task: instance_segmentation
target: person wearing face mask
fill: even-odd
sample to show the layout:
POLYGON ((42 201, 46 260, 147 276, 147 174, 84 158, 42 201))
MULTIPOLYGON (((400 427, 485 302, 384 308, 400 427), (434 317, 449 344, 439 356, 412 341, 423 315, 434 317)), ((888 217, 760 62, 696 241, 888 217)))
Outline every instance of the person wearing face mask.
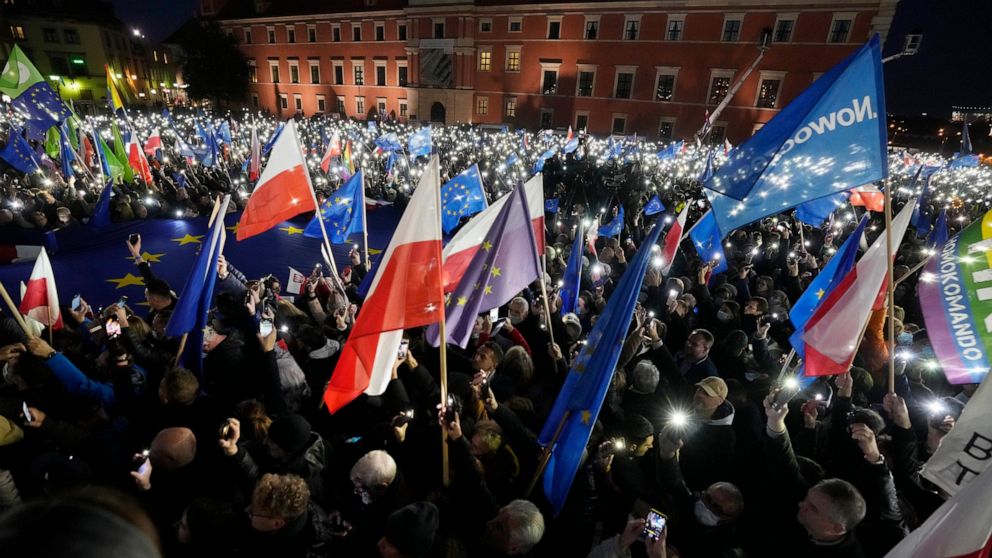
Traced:
POLYGON ((684 481, 678 453, 685 443, 673 432, 659 436, 657 473, 659 483, 663 491, 670 494, 674 505, 669 511, 673 544, 687 557, 725 556, 740 546, 736 525, 744 509, 744 500, 739 488, 728 482, 715 482, 699 492, 692 492, 684 481))

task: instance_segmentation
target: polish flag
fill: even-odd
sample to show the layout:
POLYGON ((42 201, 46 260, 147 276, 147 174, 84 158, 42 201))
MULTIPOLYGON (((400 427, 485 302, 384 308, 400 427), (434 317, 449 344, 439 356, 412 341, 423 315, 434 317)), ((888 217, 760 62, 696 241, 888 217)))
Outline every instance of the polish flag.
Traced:
POLYGON ((261 163, 261 149, 255 126, 253 126, 251 132, 250 158, 249 165, 249 181, 257 181, 260 175, 261 163))
POLYGON ((685 206, 678 216, 675 222, 667 233, 665 239, 661 256, 663 264, 660 271, 663 275, 667 275, 672 265, 683 236, 683 232, 688 210, 691 203, 686 203, 685 206))
MULTIPOLYGON (((803 337, 806 344, 806 358, 805 367, 807 376, 833 375, 847 373, 857 351, 861 333, 870 316, 880 290, 884 289, 888 266, 886 254, 886 238, 884 234, 879 236, 853 268, 819 306, 807 323, 803 337)), ((895 248, 900 245, 916 204, 915 200, 905 206, 892 222, 892 244, 895 248)))
MULTIPOLYGON (((444 291, 449 292, 454 290, 495 220, 509 196, 504 195, 466 223, 447 244, 444 248, 444 291)), ((525 190, 539 255, 543 255, 545 247, 545 226, 543 176, 539 173, 525 183, 525 190)))
POLYGON ((153 157, 157 156, 158 151, 162 149, 162 144, 159 131, 156 127, 151 133, 144 146, 144 153, 153 157))
POLYGON ((147 159, 141 147, 136 140, 136 134, 132 134, 129 144, 128 159, 129 163, 133 170, 137 172, 148 185, 153 185, 153 179, 147 159))
POLYGON ((42 248, 39 252, 29 280, 23 293, 19 311, 23 314, 55 330, 63 327, 53 270, 46 251, 42 248))
POLYGON ((273 147, 266 166, 247 203, 237 229, 237 240, 240 241, 268 230, 286 220, 308 211, 316 211, 316 203, 305 162, 302 156, 296 129, 295 121, 290 119, 273 147))
POLYGON ((884 193, 873 185, 866 185, 852 190, 849 200, 852 206, 862 206, 871 211, 880 212, 884 211, 884 193))
POLYGON ((405 330, 438 322, 443 318, 444 298, 442 287, 442 261, 439 204, 440 181, 438 160, 435 155, 431 160, 406 208, 370 285, 368 294, 340 356, 324 395, 324 401, 330 412, 334 413, 363 393, 375 396, 385 392, 405 330))
POLYGON ((885 558, 989 558, 992 554, 992 506, 987 505, 992 497, 992 470, 986 470, 968 483, 967 490, 960 490, 936 510, 926 521, 907 536, 887 554, 885 558))
POLYGON ((568 129, 566 138, 565 142, 566 144, 573 139, 573 132, 571 126, 569 126, 568 129))
POLYGON ((83 160, 86 167, 89 168, 93 166, 93 164, 95 153, 93 145, 87 134, 83 134, 80 141, 81 143, 83 160))
POLYGON ((325 173, 329 173, 330 163, 332 158, 341 155, 341 150, 339 137, 335 134, 329 143, 326 151, 321 161, 320 166, 325 173))

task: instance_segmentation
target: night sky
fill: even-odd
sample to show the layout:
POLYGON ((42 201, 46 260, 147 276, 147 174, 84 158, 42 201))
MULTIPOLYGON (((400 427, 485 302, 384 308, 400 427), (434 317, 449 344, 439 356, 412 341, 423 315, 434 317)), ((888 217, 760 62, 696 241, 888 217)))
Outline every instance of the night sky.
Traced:
MULTIPOLYGON (((992 23, 992 0, 901 0, 887 42, 885 55, 900 51, 906 32, 922 31, 924 35, 921 51, 915 56, 898 59, 885 65, 888 111, 901 114, 928 112, 932 115, 948 115, 952 105, 975 106, 992 106, 992 23)), ((199 0, 113 0, 118 16, 130 26, 137 26, 153 41, 162 41, 196 11, 199 0)))

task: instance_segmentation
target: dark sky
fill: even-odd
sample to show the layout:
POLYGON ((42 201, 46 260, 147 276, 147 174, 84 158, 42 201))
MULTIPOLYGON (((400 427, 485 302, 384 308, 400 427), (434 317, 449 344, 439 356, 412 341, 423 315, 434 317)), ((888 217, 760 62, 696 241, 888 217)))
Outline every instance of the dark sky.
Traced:
MULTIPOLYGON (((949 114, 951 105, 992 105, 992 21, 992 0, 901 0, 886 45, 885 55, 900 51, 906 32, 922 31, 924 35, 921 51, 915 56, 898 59, 885 65, 888 112, 904 114, 927 112, 933 115, 949 114)), ((199 0, 112 0, 118 15, 128 25, 139 27, 153 41, 163 40, 196 11, 199 0)))

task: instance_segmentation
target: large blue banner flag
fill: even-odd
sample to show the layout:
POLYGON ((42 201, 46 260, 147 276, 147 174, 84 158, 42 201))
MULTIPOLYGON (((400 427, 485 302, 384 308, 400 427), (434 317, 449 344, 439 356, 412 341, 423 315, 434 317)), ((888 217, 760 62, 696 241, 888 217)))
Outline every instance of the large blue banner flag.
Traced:
POLYGON ((575 476, 613 375, 630 323, 646 271, 662 228, 661 223, 656 222, 621 278, 601 316, 596 322, 580 354, 574 362, 539 436, 539 443, 551 452, 543 478, 544 491, 556 515, 561 511, 575 476))
POLYGON ((720 234, 712 210, 709 210, 693 227, 688 233, 697 252, 703 262, 716 261, 716 265, 712 271, 713 275, 724 272, 728 268, 720 234))
POLYGON ((12 127, 11 126, 7 144, 0 152, 0 159, 6 162, 12 167, 26 174, 33 172, 39 169, 39 164, 30 145, 22 136, 20 130, 12 127))
POLYGON ((876 181, 887 177, 886 120, 879 37, 875 35, 866 44, 818 79, 746 142, 733 151, 729 160, 704 184, 721 232, 725 236, 735 229, 766 216, 784 211, 805 202, 876 181))
POLYGON ((454 177, 441 187, 442 214, 441 218, 443 231, 448 234, 457 227, 461 217, 473 215, 485 209, 487 205, 481 177, 477 163, 454 177))
POLYGON ((332 243, 339 244, 347 242, 351 235, 361 233, 366 230, 362 211, 365 201, 363 181, 363 171, 359 170, 340 188, 326 199, 319 210, 310 221, 303 232, 304 236, 314 238, 322 238, 319 219, 323 219, 329 239, 332 243))

